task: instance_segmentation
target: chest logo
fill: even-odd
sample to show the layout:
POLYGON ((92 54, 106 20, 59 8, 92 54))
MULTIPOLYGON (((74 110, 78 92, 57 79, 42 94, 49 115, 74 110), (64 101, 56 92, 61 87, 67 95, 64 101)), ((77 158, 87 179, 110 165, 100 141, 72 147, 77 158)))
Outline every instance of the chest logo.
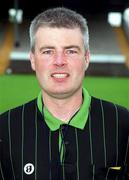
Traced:
POLYGON ((34 172, 34 165, 32 163, 28 163, 24 166, 24 170, 25 174, 30 175, 34 172))

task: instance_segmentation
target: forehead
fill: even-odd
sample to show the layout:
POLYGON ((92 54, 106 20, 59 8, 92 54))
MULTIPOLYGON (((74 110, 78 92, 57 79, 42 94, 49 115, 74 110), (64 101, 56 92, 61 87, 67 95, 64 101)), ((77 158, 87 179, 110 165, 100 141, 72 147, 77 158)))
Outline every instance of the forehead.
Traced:
POLYGON ((50 43, 55 42, 60 42, 60 41, 69 43, 72 42, 76 42, 74 43, 79 42, 77 43, 82 42, 83 38, 83 36, 81 30, 78 28, 71 29, 65 28, 60 28, 44 27, 40 27, 37 31, 35 35, 36 39, 41 42, 41 41, 45 43, 46 43, 46 41, 50 43))

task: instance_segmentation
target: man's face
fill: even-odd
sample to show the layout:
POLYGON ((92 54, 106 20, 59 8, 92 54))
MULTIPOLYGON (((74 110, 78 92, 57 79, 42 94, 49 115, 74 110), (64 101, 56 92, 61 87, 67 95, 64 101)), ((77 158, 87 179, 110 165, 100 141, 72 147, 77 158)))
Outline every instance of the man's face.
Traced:
POLYGON ((61 99, 62 98, 67 98, 73 95, 78 91, 81 90, 83 78, 84 78, 85 71, 88 66, 89 62, 89 52, 85 52, 83 38, 81 31, 77 28, 73 29, 61 28, 56 28, 42 27, 44 28, 39 28, 37 32, 36 31, 35 42, 35 51, 30 53, 31 64, 32 68, 36 73, 36 75, 43 92, 48 94, 50 96, 61 99))

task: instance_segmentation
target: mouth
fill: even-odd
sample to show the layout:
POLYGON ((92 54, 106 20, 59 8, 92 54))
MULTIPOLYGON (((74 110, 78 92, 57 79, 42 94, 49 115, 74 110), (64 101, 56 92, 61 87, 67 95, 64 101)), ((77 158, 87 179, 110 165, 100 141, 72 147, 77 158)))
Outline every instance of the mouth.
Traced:
POLYGON ((70 75, 67 73, 54 73, 50 75, 52 76, 51 77, 56 81, 59 82, 63 82, 67 80, 67 79, 70 75))
POLYGON ((69 74, 67 73, 54 73, 50 76, 52 77, 62 79, 60 78, 65 78, 69 76, 69 74))

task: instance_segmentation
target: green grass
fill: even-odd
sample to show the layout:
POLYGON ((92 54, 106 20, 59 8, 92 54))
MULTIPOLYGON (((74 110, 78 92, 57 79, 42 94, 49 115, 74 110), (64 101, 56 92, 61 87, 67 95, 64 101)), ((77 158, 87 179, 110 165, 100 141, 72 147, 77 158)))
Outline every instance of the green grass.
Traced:
MULTIPOLYGON (((30 100, 36 97, 38 94, 40 90, 39 86, 36 79, 34 75, 2 75, 4 76, 0 76, 0 112, 3 112, 11 108, 13 108, 30 100)), ((111 77, 113 78, 107 77, 86 77, 84 80, 84 85, 88 90, 91 95, 107 100, 126 107, 129 108, 129 78, 117 78, 111 77)))
POLYGON ((128 108, 129 108, 129 78, 125 78, 107 77, 87 77, 89 78, 85 78, 84 82, 84 86, 87 87, 88 90, 91 95, 96 97, 104 99, 128 108))
POLYGON ((0 76, 0 112, 3 112, 11 108, 13 108, 26 102, 32 99, 38 95, 39 91, 39 87, 36 79, 35 76, 29 75, 2 75, 4 76, 0 76))

